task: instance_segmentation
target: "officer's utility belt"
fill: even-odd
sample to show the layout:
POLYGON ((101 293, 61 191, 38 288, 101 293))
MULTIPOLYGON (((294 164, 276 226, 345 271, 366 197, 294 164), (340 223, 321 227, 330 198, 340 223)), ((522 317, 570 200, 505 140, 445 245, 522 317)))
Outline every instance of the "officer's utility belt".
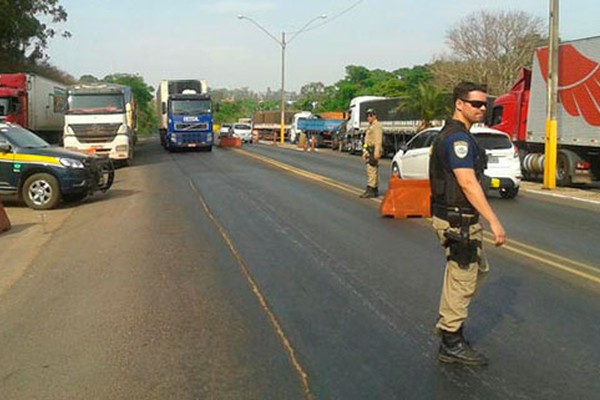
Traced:
POLYGON ((432 204, 432 215, 438 218, 448 221, 451 227, 458 228, 475 224, 479 222, 479 214, 473 207, 452 207, 432 204))
POLYGON ((469 265, 476 262, 480 263, 480 257, 478 253, 478 249, 481 245, 480 240, 473 240, 470 235, 470 226, 479 222, 479 213, 472 208, 452 207, 433 205, 432 210, 433 215, 449 222, 450 227, 444 231, 445 242, 442 244, 449 249, 447 259, 456 262, 460 268, 467 269, 469 265))

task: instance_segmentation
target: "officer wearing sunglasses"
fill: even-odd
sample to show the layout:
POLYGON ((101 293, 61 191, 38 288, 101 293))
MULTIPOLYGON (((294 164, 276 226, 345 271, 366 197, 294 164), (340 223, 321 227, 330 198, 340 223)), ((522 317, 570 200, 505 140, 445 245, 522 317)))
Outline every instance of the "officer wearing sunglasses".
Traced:
POLYGON ((464 337, 464 324, 468 315, 468 307, 482 278, 489 269, 482 246, 483 232, 479 219, 480 215, 487 220, 494 236, 496 245, 501 246, 505 241, 505 231, 486 198, 480 182, 486 167, 487 160, 484 149, 480 148, 470 132, 471 125, 483 121, 487 103, 487 95, 484 87, 470 82, 462 82, 455 87, 453 92, 454 112, 451 120, 447 121, 432 146, 429 170, 432 195, 431 199, 433 225, 441 244, 445 251, 446 263, 439 310, 439 316, 436 328, 442 334, 438 357, 442 362, 472 365, 487 365, 486 357, 473 349, 464 337))

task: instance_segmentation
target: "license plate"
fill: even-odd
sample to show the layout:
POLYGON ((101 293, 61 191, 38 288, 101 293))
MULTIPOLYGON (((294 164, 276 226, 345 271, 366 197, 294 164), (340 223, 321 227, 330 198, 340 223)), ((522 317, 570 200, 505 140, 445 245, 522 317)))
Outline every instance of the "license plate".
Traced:
POLYGON ((196 144, 195 143, 191 143, 186 146, 188 147, 196 147, 196 144))
POLYGON ((488 163, 497 163, 499 162, 499 158, 496 156, 488 156, 488 163))
POLYGON ((491 185, 490 183, 491 188, 499 188, 500 186, 500 180, 497 178, 491 178, 491 185))

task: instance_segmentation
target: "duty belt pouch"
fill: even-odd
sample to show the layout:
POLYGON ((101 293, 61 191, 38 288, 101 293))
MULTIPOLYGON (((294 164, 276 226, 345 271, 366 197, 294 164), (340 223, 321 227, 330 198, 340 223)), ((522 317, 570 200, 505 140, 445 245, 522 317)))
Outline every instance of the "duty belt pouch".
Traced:
POLYGON ((447 219, 451 227, 444 232, 446 239, 445 245, 449 250, 448 260, 455 261, 461 269, 468 269, 470 264, 478 261, 478 256, 477 252, 479 245, 478 241, 470 240, 470 225, 476 223, 476 217, 469 217, 457 212, 448 210, 447 219))

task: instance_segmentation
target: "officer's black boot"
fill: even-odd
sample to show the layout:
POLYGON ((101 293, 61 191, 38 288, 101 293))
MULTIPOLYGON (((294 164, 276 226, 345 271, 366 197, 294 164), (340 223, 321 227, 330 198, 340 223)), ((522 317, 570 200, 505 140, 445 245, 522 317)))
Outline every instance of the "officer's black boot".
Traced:
POLYGON ((368 186, 367 187, 366 191, 359 196, 359 197, 364 198, 373 198, 378 197, 378 190, 379 189, 368 186))
POLYGON ((362 194, 359 195, 360 198, 367 198, 368 195, 370 191, 370 187, 368 185, 365 190, 362 194))
POLYGON ((487 365, 488 361, 486 357, 471 348, 468 342, 463 338, 462 328, 456 332, 441 331, 442 337, 440 345, 438 357, 439 361, 447 363, 458 363, 467 365, 482 366, 487 365))

